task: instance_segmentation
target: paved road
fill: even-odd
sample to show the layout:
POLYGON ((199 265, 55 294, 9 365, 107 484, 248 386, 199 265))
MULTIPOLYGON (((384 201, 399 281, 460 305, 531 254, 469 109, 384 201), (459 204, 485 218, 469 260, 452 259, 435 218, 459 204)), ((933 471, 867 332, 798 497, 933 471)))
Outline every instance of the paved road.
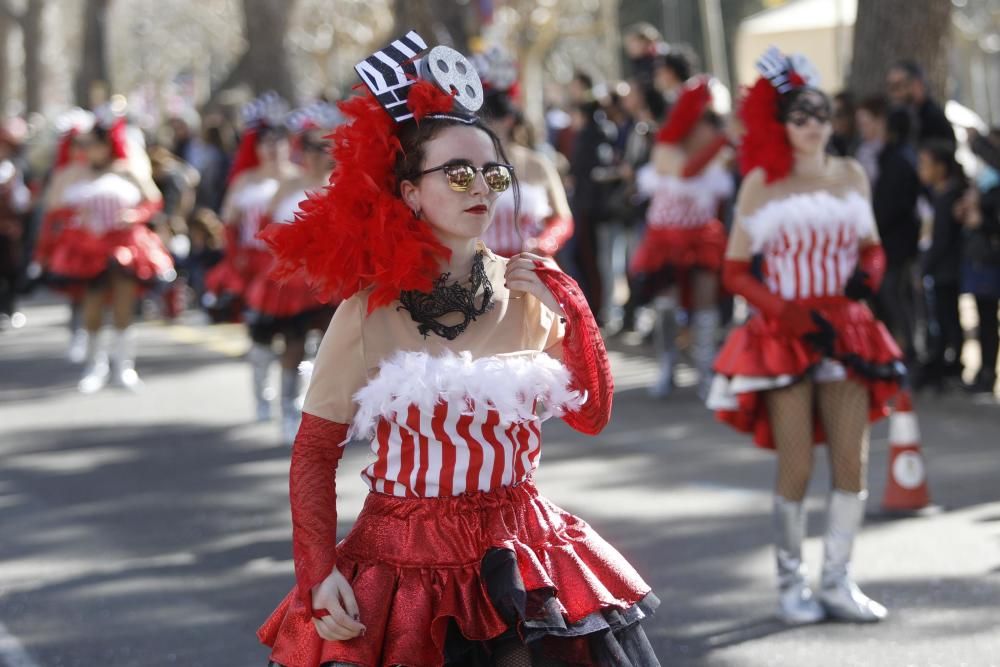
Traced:
MULTIPOLYGON (((277 424, 253 424, 247 367, 237 358, 246 345, 239 327, 142 325, 140 370, 148 385, 140 396, 110 390, 86 398, 74 392, 78 371, 63 360, 65 308, 46 300, 28 306, 29 325, 0 339, 0 667, 115 666, 261 667, 267 652, 255 643, 254 629, 292 585, 287 498, 288 449, 277 444, 277 424)), ((859 542, 856 574, 867 590, 894 610, 891 620, 874 628, 832 624, 788 630, 769 619, 773 596, 769 532, 771 457, 712 420, 688 389, 665 403, 653 403, 642 390, 655 371, 639 349, 622 347, 613 354, 619 389, 613 423, 600 438, 582 439, 560 423, 549 423, 540 486, 557 502, 582 515, 633 560, 665 602, 648 629, 665 666, 1000 666, 1000 407, 956 396, 926 397, 917 402, 934 498, 946 511, 930 517, 870 523, 859 542)), ((341 466, 341 531, 348 530, 366 491, 357 475, 368 455, 363 446, 354 446, 341 466)), ((809 561, 817 564, 826 472, 821 462, 810 499, 809 561)), ((886 426, 874 430, 871 509, 877 510, 885 481, 886 426)))

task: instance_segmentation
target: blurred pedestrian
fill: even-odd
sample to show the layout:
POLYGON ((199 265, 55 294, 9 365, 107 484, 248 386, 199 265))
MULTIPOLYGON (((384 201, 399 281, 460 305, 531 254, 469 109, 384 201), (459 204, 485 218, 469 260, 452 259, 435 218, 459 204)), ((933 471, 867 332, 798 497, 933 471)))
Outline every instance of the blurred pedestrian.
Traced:
POLYGON ((27 216, 32 200, 31 192, 25 184, 23 169, 18 163, 20 150, 27 130, 20 118, 0 119, 0 332, 13 328, 20 328, 25 322, 25 316, 17 310, 17 294, 21 284, 21 277, 24 266, 23 254, 26 231, 27 216))
POLYGON ((858 158, 870 180, 872 192, 872 204, 887 262, 885 275, 875 303, 877 313, 893 334, 909 362, 916 361, 915 338, 915 305, 916 299, 914 267, 918 252, 920 221, 917 211, 917 200, 923 190, 915 169, 916 155, 908 141, 910 134, 910 115, 903 109, 889 110, 886 100, 880 96, 864 100, 857 111, 857 122, 862 140, 858 152, 858 158))
POLYGON ((893 104, 908 108, 914 116, 915 123, 912 138, 918 146, 930 139, 939 139, 949 142, 954 146, 956 142, 954 129, 945 114, 943 107, 931 96, 924 69, 913 60, 902 60, 895 63, 888 71, 886 81, 887 92, 893 104))
POLYGON ((832 100, 833 108, 831 121, 832 127, 832 133, 826 149, 832 154, 843 157, 854 156, 859 140, 856 125, 856 104, 853 94, 849 91, 842 91, 833 96, 832 100))
POLYGON ((992 152, 1000 152, 1000 132, 993 131, 988 139, 990 152, 980 145, 976 154, 990 160, 977 178, 975 186, 969 188, 959 204, 958 216, 965 228, 962 285, 962 291, 974 295, 978 314, 977 336, 980 349, 980 365, 972 381, 965 388, 974 393, 993 393, 996 385, 998 348, 1000 341, 998 310, 1000 303, 1000 171, 992 163, 992 152))
POLYGON ((960 379, 962 370, 961 354, 963 343, 963 334, 959 317, 959 298, 963 248, 963 226, 959 218, 960 202, 969 185, 966 175, 954 156, 954 145, 945 139, 936 138, 925 141, 920 147, 918 154, 918 172, 920 180, 928 190, 933 210, 933 227, 930 245, 921 258, 921 271, 925 294, 930 302, 928 322, 928 355, 921 365, 915 381, 917 387, 932 386, 939 390, 944 389, 946 379, 960 379))

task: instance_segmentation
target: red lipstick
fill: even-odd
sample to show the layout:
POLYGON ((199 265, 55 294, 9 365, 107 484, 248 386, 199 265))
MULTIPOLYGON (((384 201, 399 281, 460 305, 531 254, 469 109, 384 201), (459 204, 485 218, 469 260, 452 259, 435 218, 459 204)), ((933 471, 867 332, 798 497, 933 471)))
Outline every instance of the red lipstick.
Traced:
POLYGON ((484 214, 488 212, 488 207, 482 204, 465 209, 465 211, 474 214, 484 214))

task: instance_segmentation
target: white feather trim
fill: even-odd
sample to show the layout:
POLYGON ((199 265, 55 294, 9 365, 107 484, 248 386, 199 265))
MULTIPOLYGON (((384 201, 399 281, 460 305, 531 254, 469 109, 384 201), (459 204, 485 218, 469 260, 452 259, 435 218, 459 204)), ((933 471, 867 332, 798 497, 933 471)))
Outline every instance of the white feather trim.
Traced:
POLYGON ((75 183, 67 187, 64 196, 64 202, 75 207, 95 197, 112 197, 117 199, 124 208, 138 205, 142 199, 141 191, 132 181, 114 173, 106 173, 95 179, 75 183))
POLYGON ((713 164, 692 178, 682 178, 658 173, 650 163, 637 171, 637 188, 641 194, 652 196, 661 193, 670 196, 690 198, 698 202, 701 206, 714 208, 717 204, 717 200, 730 197, 734 189, 732 178, 724 168, 717 164, 713 164))
POLYGON ((843 197, 837 197, 825 191, 790 195, 768 203, 742 221, 751 239, 751 249, 755 254, 763 251, 769 244, 779 241, 786 235, 793 240, 806 231, 824 232, 830 234, 844 226, 855 231, 859 239, 871 236, 876 227, 871 206, 867 199, 854 191, 843 197))
POLYGON ((542 353, 497 355, 475 359, 467 352, 456 354, 449 352, 436 357, 424 352, 399 352, 380 363, 378 375, 353 396, 358 408, 349 433, 349 439, 370 437, 380 418, 395 419, 404 418, 411 405, 415 405, 422 413, 431 414, 439 400, 470 415, 478 408, 498 411, 501 424, 511 424, 536 419, 535 408, 536 401, 544 403, 546 410, 543 419, 579 409, 587 399, 580 392, 570 389, 570 373, 560 362, 542 353))

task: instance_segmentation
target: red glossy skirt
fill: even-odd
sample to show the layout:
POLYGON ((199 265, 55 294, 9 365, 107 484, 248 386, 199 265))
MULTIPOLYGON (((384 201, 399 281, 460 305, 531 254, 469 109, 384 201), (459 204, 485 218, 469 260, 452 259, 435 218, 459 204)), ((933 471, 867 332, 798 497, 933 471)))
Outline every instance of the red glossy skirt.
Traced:
POLYGON ((295 276, 283 282, 278 282, 269 277, 269 269, 252 278, 246 293, 246 303, 249 308, 263 315, 273 318, 290 318, 325 307, 316 297, 303 278, 295 276))
POLYGON ((635 274, 653 274, 669 266, 681 271, 697 267, 717 272, 721 268, 727 243, 726 233, 721 221, 713 220, 697 227, 673 226, 647 227, 630 263, 630 273, 635 274))
MULTIPOLYGON (((717 418, 740 431, 753 434, 755 445, 773 449, 774 443, 763 392, 785 386, 810 377, 819 382, 847 378, 863 383, 869 390, 869 419, 873 422, 888 415, 888 403, 898 391, 904 372, 901 351, 882 323, 876 320, 865 304, 841 296, 800 300, 802 305, 817 312, 832 325, 834 334, 827 347, 785 333, 766 317, 755 315, 745 324, 732 330, 719 353, 714 366, 716 374, 708 401, 709 407, 715 409, 717 418)), ((826 441, 819 419, 814 419, 816 443, 826 441)))
POLYGON ((256 278, 265 276, 270 269, 272 258, 268 250, 252 247, 239 246, 227 248, 224 258, 208 272, 205 278, 205 290, 218 296, 233 296, 245 299, 250 286, 256 278))
POLYGON ((160 238, 151 229, 141 224, 135 224, 100 234, 79 226, 71 226, 63 228, 53 242, 46 273, 55 284, 85 283, 99 279, 112 267, 120 268, 145 286, 158 282, 170 282, 176 276, 172 258, 160 238))
POLYGON ((646 644, 638 623, 658 603, 647 585, 625 559, 584 522, 540 496, 530 480, 513 487, 447 498, 405 499, 371 492, 354 528, 338 548, 337 567, 352 585, 367 632, 364 636, 343 642, 324 641, 318 634, 294 588, 258 631, 260 642, 272 647, 271 661, 285 667, 316 667, 332 662, 371 667, 402 665, 409 667, 438 667, 444 664, 455 627, 466 641, 483 642, 502 636, 514 626, 526 642, 550 643, 547 649, 571 665, 656 665, 655 659, 630 658, 630 662, 612 662, 595 653, 593 632, 614 638, 635 629, 642 637, 615 647, 630 656, 627 644, 646 644))

